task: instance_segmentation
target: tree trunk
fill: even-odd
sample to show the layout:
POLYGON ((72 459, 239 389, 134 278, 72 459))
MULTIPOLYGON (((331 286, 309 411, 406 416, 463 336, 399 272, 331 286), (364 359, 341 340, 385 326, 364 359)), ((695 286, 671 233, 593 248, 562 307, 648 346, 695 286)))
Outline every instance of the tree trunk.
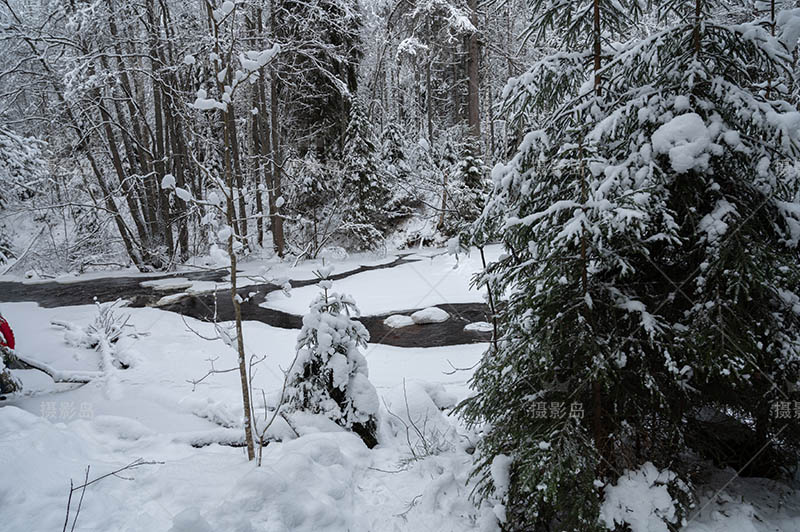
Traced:
MULTIPOLYGON (((467 68, 468 72, 468 124, 471 134, 477 142, 480 138, 479 90, 480 86, 479 70, 480 50, 477 31, 470 33, 468 40, 468 64, 467 68)), ((477 0, 468 0, 468 6, 471 12, 470 19, 473 25, 477 29, 478 24, 477 11, 477 0)))
MULTIPOLYGON (((218 112, 223 126, 223 143, 226 198, 226 217, 230 232, 227 241, 227 249, 230 261, 231 289, 230 294, 235 314, 236 346, 242 392, 244 420, 248 459, 252 461, 255 457, 255 450, 252 426, 252 411, 249 379, 243 337, 240 301, 237 291, 237 259, 234 244, 236 236, 236 216, 234 207, 235 187, 235 179, 233 169, 232 136, 236 133, 229 128, 231 121, 229 111, 234 107, 230 103, 227 110, 218 112)), ((215 42, 215 50, 217 57, 221 57, 219 42, 219 28, 213 16, 211 5, 206 3, 209 24, 212 29, 215 42)), ((223 82, 216 76, 218 93, 223 94, 223 82)), ((218 59, 215 65, 216 72, 220 72, 223 68, 218 59)))
MULTIPOLYGON (((275 249, 279 257, 283 257, 285 252, 285 241, 283 220, 276 202, 282 195, 282 157, 280 147, 280 128, 278 119, 279 107, 278 75, 277 68, 273 66, 270 84, 270 106, 272 153, 272 174, 271 193, 269 197, 272 232, 275 249)), ((272 31, 274 35, 276 28, 275 10, 276 7, 274 0, 271 18, 272 31)))

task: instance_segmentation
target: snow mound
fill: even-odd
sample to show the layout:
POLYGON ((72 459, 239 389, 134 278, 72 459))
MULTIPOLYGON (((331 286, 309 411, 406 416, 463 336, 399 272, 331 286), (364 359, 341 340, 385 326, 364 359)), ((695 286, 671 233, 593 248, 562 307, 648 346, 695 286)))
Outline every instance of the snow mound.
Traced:
POLYGON ((101 433, 112 436, 118 439, 134 441, 155 434, 153 430, 149 428, 137 420, 124 417, 108 415, 98 415, 93 418, 91 422, 94 429, 101 433))
POLYGON ((487 322, 481 321, 479 322, 474 322, 467 324, 464 328, 465 331, 472 332, 491 332, 493 329, 493 325, 487 322))
POLYGON ((660 471, 650 462, 646 462, 638 470, 625 472, 615 485, 606 487, 599 520, 609 529, 613 530, 619 525, 627 524, 632 532, 670 532, 667 523, 676 523, 677 519, 675 504, 667 488, 667 484, 675 479, 675 474, 668 470, 660 471))
POLYGON ((164 306, 168 305, 173 304, 189 296, 186 292, 180 292, 180 293, 164 296, 158 300, 155 304, 156 307, 164 306))
POLYGON ((177 277, 175 278, 161 279, 139 282, 140 286, 147 288, 152 288, 157 291, 178 290, 184 290, 192 286, 193 282, 186 278, 182 277, 177 277))
POLYGON ((209 397, 202 398, 187 396, 180 400, 178 403, 188 411, 197 416, 208 420, 217 425, 227 428, 234 428, 242 426, 242 418, 241 411, 234 408, 222 401, 215 400, 209 397))
POLYGON ((446 321, 450 317, 447 312, 437 307, 430 307, 414 312, 411 316, 411 318, 415 324, 423 324, 440 323, 446 321))
POLYGON ((444 385, 440 383, 430 382, 419 382, 439 410, 454 407, 458 402, 456 395, 446 391, 444 385))
POLYGON ((387 326, 391 328, 401 328, 416 324, 415 323, 414 320, 409 316, 399 314, 395 314, 390 316, 385 319, 383 323, 387 326))
POLYGON ((240 480, 229 496, 212 515, 216 518, 213 530, 263 530, 268 531, 291 530, 297 532, 335 532, 367 529, 360 523, 362 512, 354 511, 356 504, 354 487, 358 475, 369 463, 369 455, 366 447, 357 436, 347 432, 309 434, 293 441, 267 446, 262 467, 254 469, 240 480))
POLYGON ((199 511, 195 508, 189 508, 176 515, 173 519, 173 525, 168 532, 213 532, 213 530, 206 520, 201 516, 199 511))
MULTIPOLYGON (((454 426, 443 414, 424 384, 417 382, 408 382, 403 385, 394 387, 384 394, 383 399, 386 412, 383 416, 383 440, 390 441, 395 439, 409 451, 418 456, 423 456, 451 450, 458 438, 454 426)), ((447 397, 443 389, 431 388, 440 401, 447 397)))

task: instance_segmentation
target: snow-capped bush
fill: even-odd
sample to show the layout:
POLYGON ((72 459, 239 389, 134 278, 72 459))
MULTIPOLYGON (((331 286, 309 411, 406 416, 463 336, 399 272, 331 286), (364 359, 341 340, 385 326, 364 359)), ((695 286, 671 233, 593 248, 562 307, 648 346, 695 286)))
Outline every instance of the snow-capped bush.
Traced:
POLYGON ((289 377, 288 396, 288 410, 304 410, 324 415, 338 424, 357 433, 370 448, 376 445, 376 417, 378 409, 378 398, 376 390, 369 380, 366 360, 359 350, 367 344, 370 335, 361 323, 350 317, 359 315, 352 297, 329 292, 332 282, 327 279, 329 271, 317 272, 323 292, 310 304, 310 311, 303 317, 303 325, 297 343, 298 357, 289 377))
POLYGON ((130 317, 126 314, 120 314, 118 310, 122 304, 122 299, 107 303, 95 302, 97 313, 93 322, 85 326, 80 326, 69 322, 53 320, 52 324, 65 330, 64 335, 65 342, 69 345, 82 348, 97 349, 104 356, 104 363, 113 364, 114 367, 125 369, 130 366, 131 361, 124 350, 118 349, 115 344, 124 336, 136 337, 139 335, 128 322, 130 317))
POLYGON ((21 390, 21 384, 19 380, 11 374, 6 365, 16 362, 16 358, 8 348, 0 347, 0 394, 6 394, 15 392, 21 390))

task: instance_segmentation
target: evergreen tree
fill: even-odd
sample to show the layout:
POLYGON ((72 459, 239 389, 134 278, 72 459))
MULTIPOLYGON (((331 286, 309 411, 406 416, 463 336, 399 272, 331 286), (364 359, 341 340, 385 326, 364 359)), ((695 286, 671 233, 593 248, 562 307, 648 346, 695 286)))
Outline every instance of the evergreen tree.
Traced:
POLYGON ((383 175, 379 172, 377 158, 378 154, 372 130, 359 103, 355 102, 351 107, 349 123, 345 135, 344 169, 346 176, 346 186, 351 195, 352 199, 346 209, 344 231, 354 237, 359 248, 368 249, 376 247, 382 240, 388 228, 388 218, 385 207, 392 195, 383 175))
POLYGON ((313 150, 310 150, 300 162, 296 172, 299 176, 298 181, 292 189, 293 195, 290 206, 296 220, 300 224, 303 237, 302 245, 303 249, 310 245, 308 252, 311 257, 315 257, 332 233, 332 226, 337 215, 335 211, 340 195, 340 174, 316 158, 313 150))
POLYGON ((363 55, 361 47, 362 15, 359 3, 353 0, 280 0, 274 3, 274 27, 276 38, 282 45, 282 52, 278 60, 277 72, 288 120, 294 124, 288 132, 307 148, 314 148, 324 155, 323 162, 331 155, 341 154, 341 140, 347 124, 350 102, 358 89, 358 66, 363 55))
POLYGON ((298 338, 297 347, 298 356, 288 382, 288 410, 302 410, 324 415, 341 426, 351 430, 360 436, 369 448, 376 446, 377 415, 379 404, 376 390, 369 380, 366 360, 359 350, 367 345, 369 334, 362 324, 351 317, 359 314, 352 297, 329 292, 332 282, 326 278, 331 274, 329 270, 317 272, 323 292, 311 303, 309 313, 304 316, 302 328, 298 338))
MULTIPOLYGON (((505 110, 513 124, 527 131, 510 162, 494 171, 494 195, 477 228, 484 232, 499 226, 508 255, 489 267, 477 280, 505 299, 498 317, 500 332, 472 378, 476 394, 460 406, 469 424, 488 423, 476 472, 488 497, 496 488, 492 472, 500 457, 511 457, 509 490, 501 493, 510 530, 599 530, 603 489, 623 472, 652 462, 659 468, 681 468, 675 461, 688 444, 685 422, 711 407, 717 412, 734 412, 739 420, 756 420, 757 430, 751 434, 754 454, 760 444, 778 439, 770 453, 780 467, 797 462, 797 439, 786 438, 785 426, 769 416, 770 405, 778 398, 789 398, 798 378, 800 322, 796 311, 800 230, 800 200, 797 174, 798 134, 796 109, 761 83, 789 69, 789 58, 765 30, 756 24, 727 25, 710 18, 711 10, 722 7, 708 2, 669 2, 659 14, 673 25, 645 38, 611 46, 603 40, 618 34, 639 4, 598 2, 538 3, 534 28, 543 39, 553 27, 565 31, 565 50, 544 58, 508 86, 505 110), (584 35, 589 35, 588 49, 579 49, 584 35)), ((662 519, 675 525, 686 510, 689 493, 681 477, 666 474, 677 512, 662 519)))
POLYGON ((40 190, 40 182, 43 178, 45 167, 43 148, 44 143, 32 137, 25 138, 0 125, 0 208, 4 208, 11 202, 32 196, 36 190, 40 190))
POLYGON ((448 187, 448 193, 449 199, 445 221, 442 231, 445 235, 455 235, 465 229, 477 219, 483 210, 489 191, 487 179, 488 170, 482 159, 475 155, 475 151, 471 144, 467 144, 463 151, 463 155, 456 165, 453 177, 448 187))
POLYGON ((411 169, 409 165, 406 140, 407 136, 397 122, 397 119, 392 118, 386 126, 381 136, 381 144, 380 157, 386 166, 385 171, 390 177, 390 181, 405 182, 411 174, 411 169))
POLYGON ((390 229, 401 221, 412 214, 414 210, 422 204, 417 188, 413 182, 414 176, 412 172, 407 136, 394 119, 387 124, 381 137, 380 160, 383 166, 381 170, 388 187, 392 192, 392 196, 384 207, 390 229))

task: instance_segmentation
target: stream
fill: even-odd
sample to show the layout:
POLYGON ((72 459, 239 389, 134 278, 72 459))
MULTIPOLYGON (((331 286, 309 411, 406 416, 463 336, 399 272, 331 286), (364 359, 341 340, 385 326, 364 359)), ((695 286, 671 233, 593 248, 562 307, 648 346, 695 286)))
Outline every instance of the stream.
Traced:
MULTIPOLYGON (((0 281, 0 303, 31 301, 47 308, 91 304, 95 298, 100 302, 107 302, 122 298, 129 301, 131 307, 155 306, 162 297, 182 293, 182 288, 157 288, 142 286, 143 282, 178 278, 196 281, 227 282, 228 270, 174 273, 145 277, 113 277, 63 283, 54 281, 30 283, 0 281)), ((471 322, 487 321, 488 309, 484 303, 437 304, 451 316, 443 323, 413 325, 397 329, 386 326, 383 322, 390 314, 409 314, 420 309, 398 309, 388 314, 363 316, 358 318, 370 333, 370 342, 401 347, 431 347, 463 344, 489 341, 489 333, 465 331, 464 326, 471 322)), ((237 291, 242 299, 241 310, 243 320, 258 321, 274 327, 299 330, 302 325, 302 316, 259 306, 271 292, 281 290, 280 286, 268 283, 245 286, 237 291)), ((156 308, 211 322, 216 307, 217 318, 221 321, 234 320, 233 305, 228 288, 215 291, 188 294, 171 303, 160 305, 156 308)), ((338 280, 368 271, 395 267, 418 260, 399 255, 393 262, 361 267, 329 276, 331 280, 338 280)), ((318 279, 290 280, 293 289, 316 284, 318 279)))

